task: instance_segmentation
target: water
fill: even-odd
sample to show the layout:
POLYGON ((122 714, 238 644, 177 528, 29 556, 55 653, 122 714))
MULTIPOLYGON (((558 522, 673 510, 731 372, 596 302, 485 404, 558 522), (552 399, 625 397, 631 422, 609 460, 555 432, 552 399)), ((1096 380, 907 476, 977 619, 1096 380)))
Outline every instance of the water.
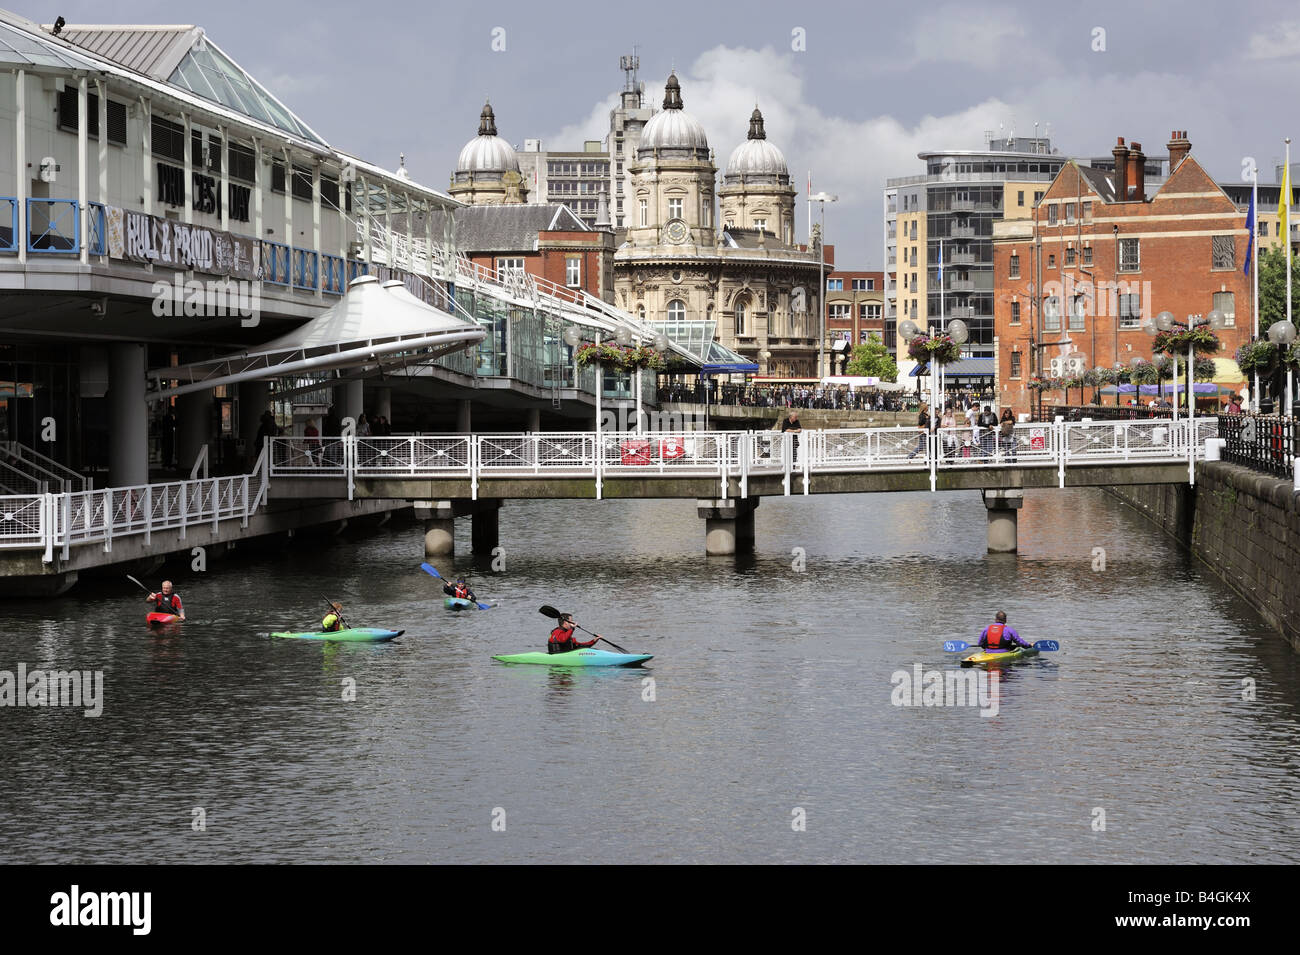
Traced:
MULTIPOLYGON (((1098 491, 1029 492, 1021 518, 1021 556, 987 557, 984 510, 977 494, 898 494, 765 500, 757 513, 758 554, 752 561, 702 557, 703 529, 691 502, 510 502, 501 517, 506 573, 473 577, 479 598, 500 601, 494 610, 453 615, 441 609, 439 585, 419 570, 421 533, 413 526, 221 565, 178 580, 190 619, 177 634, 148 634, 139 591, 101 584, 60 600, 0 604, 0 669, 103 669, 106 701, 98 719, 68 709, 0 709, 0 860, 88 862, 1300 862, 1297 656, 1237 598, 1153 527, 1098 491), (896 670, 956 668, 941 641, 974 638, 998 608, 1030 639, 1057 638, 1063 650, 1007 670, 994 719, 976 707, 892 706, 896 670), (497 665, 489 655, 542 647, 551 623, 536 612, 555 604, 627 648, 656 654, 647 670, 571 671, 497 665), (322 592, 344 601, 350 623, 407 629, 392 645, 335 645, 266 639, 268 629, 311 629, 323 615, 322 592), (1094 547, 1105 548, 1106 570, 1094 571, 1094 547), (1255 680, 1255 701, 1242 700, 1244 678, 1255 680), (342 701, 346 681, 355 680, 356 701, 342 701), (193 831, 196 808, 203 808, 206 831, 193 831)), ((439 569, 473 569, 467 557, 439 569)))

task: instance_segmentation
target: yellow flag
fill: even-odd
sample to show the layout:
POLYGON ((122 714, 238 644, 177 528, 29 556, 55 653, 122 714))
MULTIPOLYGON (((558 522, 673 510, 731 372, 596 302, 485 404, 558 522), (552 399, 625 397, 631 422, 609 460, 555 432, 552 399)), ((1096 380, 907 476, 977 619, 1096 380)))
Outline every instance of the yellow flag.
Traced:
POLYGON ((1284 244, 1284 249, 1289 243, 1289 218, 1291 194, 1291 186, 1289 180, 1289 164, 1283 164, 1283 170, 1278 211, 1280 230, 1280 235, 1284 244))

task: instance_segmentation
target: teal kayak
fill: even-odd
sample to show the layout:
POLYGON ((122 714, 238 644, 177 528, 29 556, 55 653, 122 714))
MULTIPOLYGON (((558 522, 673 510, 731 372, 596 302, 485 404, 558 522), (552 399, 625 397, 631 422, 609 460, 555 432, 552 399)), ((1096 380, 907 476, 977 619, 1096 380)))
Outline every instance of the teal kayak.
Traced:
POLYGON ((617 653, 599 649, 586 648, 563 653, 531 652, 502 655, 494 655, 492 659, 505 663, 532 664, 567 667, 638 666, 654 657, 648 654, 633 654, 617 653))
POLYGON ((277 638, 349 642, 379 642, 391 640, 403 634, 404 630, 391 630, 379 628, 349 628, 332 632, 271 632, 270 637, 277 638))
POLYGON ((449 610, 458 611, 473 609, 477 606, 475 602, 467 599, 448 596, 444 598, 444 607, 449 610))

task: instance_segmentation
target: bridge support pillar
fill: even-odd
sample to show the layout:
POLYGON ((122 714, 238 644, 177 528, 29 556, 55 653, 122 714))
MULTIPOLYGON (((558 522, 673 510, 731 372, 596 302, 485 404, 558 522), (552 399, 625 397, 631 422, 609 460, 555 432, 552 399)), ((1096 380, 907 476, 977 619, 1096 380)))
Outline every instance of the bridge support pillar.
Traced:
POLYGON ((502 502, 500 499, 480 499, 473 502, 471 513, 471 523, 472 553, 480 555, 490 555, 499 543, 499 515, 502 502))
POLYGON ((540 408, 531 408, 527 410, 527 417, 525 429, 526 432, 538 432, 541 430, 540 425, 540 418, 541 412, 540 408))
MULTIPOLYGON (((146 355, 144 345, 128 344, 112 344, 109 348, 109 375, 108 402, 112 440, 109 444, 109 487, 126 487, 148 483, 148 426, 149 408, 145 401, 146 385, 146 355)), ((65 442, 72 429, 68 421, 55 419, 56 431, 62 430, 65 442)), ((48 450, 38 439, 31 442, 37 450, 48 450)), ((38 426, 37 437, 44 428, 42 421, 38 426)))
MULTIPOLYGON (((203 448, 210 445, 212 434, 213 394, 209 389, 179 396, 177 400, 177 428, 176 447, 177 463, 184 477, 188 478, 191 470, 203 448)), ((209 457, 210 474, 216 459, 209 457)))
POLYGON ((467 434, 472 432, 471 401, 468 399, 462 399, 458 401, 457 414, 457 420, 456 433, 467 434))
POLYGON ((1018 549, 1018 511, 1023 505, 1024 493, 1022 488, 1011 488, 1007 489, 983 489, 982 494, 987 513, 987 553, 1015 553, 1018 549))
POLYGON ((345 417, 352 417, 355 423, 364 410, 364 382, 360 379, 348 381, 336 388, 336 411, 341 421, 345 417))
POLYGON ((426 501, 414 503, 415 517, 424 522, 425 534, 424 550, 426 558, 454 555, 454 514, 452 501, 426 501))
POLYGON ((721 556, 753 551, 755 541, 754 522, 754 512, 759 502, 758 498, 730 499, 726 501, 715 499, 697 499, 697 514, 705 520, 706 538, 705 545, 706 555, 721 556))
POLYGON ((392 391, 391 387, 380 387, 373 390, 373 412, 376 417, 381 416, 387 418, 391 423, 392 409, 392 391))

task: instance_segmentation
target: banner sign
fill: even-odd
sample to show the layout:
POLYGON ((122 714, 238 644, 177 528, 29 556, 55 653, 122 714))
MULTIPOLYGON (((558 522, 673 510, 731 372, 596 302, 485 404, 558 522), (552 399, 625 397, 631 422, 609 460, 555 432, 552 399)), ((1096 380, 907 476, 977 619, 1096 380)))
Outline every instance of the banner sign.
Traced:
MULTIPOLYGON (((127 210, 122 210, 123 240, 120 257, 137 262, 151 262, 158 266, 230 276, 245 279, 257 279, 260 263, 260 247, 254 239, 127 210)), ((110 255, 116 247, 116 243, 110 241, 110 255)))

